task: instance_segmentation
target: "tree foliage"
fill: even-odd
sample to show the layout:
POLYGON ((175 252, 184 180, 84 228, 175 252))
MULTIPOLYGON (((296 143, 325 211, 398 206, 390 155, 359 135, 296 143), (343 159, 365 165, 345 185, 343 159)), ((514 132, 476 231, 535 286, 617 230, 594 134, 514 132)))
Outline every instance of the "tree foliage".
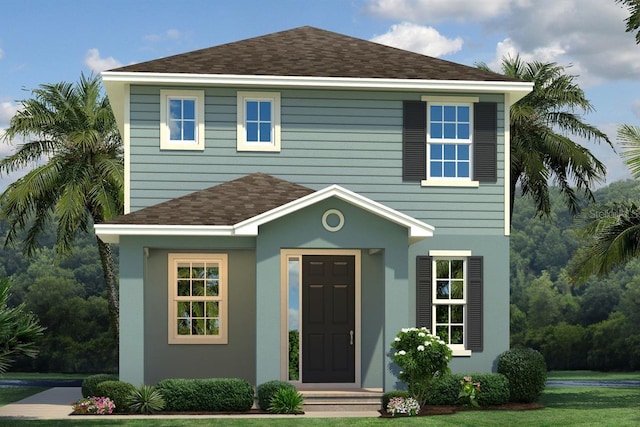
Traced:
POLYGON ((637 31, 635 36, 636 44, 640 44, 640 0, 616 0, 617 3, 621 4, 628 9, 629 13, 629 17, 625 18, 626 28, 626 32, 632 32, 637 31))
MULTIPOLYGON (((26 254, 32 255, 38 246, 38 241, 48 223, 55 220, 57 225, 56 248, 62 254, 70 252, 78 231, 88 232, 94 223, 107 220, 121 213, 123 209, 123 172, 122 143, 107 97, 102 94, 99 76, 87 77, 83 75, 76 84, 68 83, 44 84, 31 91, 32 98, 21 101, 19 110, 13 117, 2 138, 3 143, 22 141, 11 154, 0 161, 0 173, 7 173, 27 167, 34 167, 25 176, 10 184, 0 198, 1 212, 7 220, 6 244, 18 242, 18 236, 22 235, 26 254)), ((112 329, 118 334, 118 304, 116 278, 111 248, 99 240, 97 242, 107 287, 112 329)))

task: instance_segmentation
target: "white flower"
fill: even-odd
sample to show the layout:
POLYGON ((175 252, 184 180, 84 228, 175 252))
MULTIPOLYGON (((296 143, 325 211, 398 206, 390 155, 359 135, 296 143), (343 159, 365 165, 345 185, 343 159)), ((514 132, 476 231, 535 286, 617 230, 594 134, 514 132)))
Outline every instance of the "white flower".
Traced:
POLYGON ((396 354, 403 355, 401 356, 406 355, 406 351, 402 350, 401 350, 396 354))
POLYGON ((419 332, 418 335, 420 337, 425 337, 425 333, 421 332, 419 332))
POLYGON ((445 342, 441 340, 438 340, 439 344, 444 345, 445 345, 445 342))
POLYGON ((425 341, 424 344, 426 346, 430 346, 432 344, 431 341, 425 341))
POLYGON ((398 337, 395 337, 394 341, 396 342, 400 342, 402 340, 398 337))
POLYGON ((418 351, 424 351, 425 349, 426 348, 422 345, 419 345, 417 348, 418 351))
POLYGON ((403 328, 402 327, 401 332, 405 333, 409 332, 409 329, 407 328, 403 328))

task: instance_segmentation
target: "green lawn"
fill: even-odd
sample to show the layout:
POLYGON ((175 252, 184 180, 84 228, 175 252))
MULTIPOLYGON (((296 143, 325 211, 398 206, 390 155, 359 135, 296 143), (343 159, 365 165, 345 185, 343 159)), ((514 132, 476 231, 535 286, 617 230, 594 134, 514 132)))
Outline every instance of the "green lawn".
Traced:
POLYGON ((608 372, 586 371, 550 371, 548 375, 548 379, 559 380, 640 380, 640 371, 630 372, 608 372))

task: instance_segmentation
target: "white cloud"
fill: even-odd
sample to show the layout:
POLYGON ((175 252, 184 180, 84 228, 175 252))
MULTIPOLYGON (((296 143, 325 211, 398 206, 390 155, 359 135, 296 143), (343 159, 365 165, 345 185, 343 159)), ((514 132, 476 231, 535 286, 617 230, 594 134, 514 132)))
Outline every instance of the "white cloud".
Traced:
POLYGON ((371 14, 381 17, 405 21, 428 23, 434 23, 449 20, 453 20, 461 22, 482 20, 498 16, 507 13, 513 0, 496 0, 488 1, 466 0, 369 0, 366 8, 371 14))
POLYGON ((88 50, 84 60, 85 64, 91 71, 95 73, 99 73, 102 71, 111 69, 119 67, 124 65, 112 57, 104 58, 101 57, 98 48, 93 48, 88 50))
POLYGON ((0 47, 0 60, 2 60, 4 56, 4 52, 0 47))
POLYGON ((176 40, 180 39, 183 35, 179 30, 175 29, 168 29, 165 33, 159 34, 152 34, 146 35, 142 38, 147 41, 156 42, 168 40, 176 40))
POLYGON ((422 26, 406 22, 392 26, 387 33, 372 38, 371 41, 403 49, 427 55, 438 57, 459 51, 463 47, 463 42, 462 38, 449 39, 442 35, 435 28, 422 26))
POLYGON ((18 105, 12 102, 0 102, 0 126, 4 126, 4 125, 9 123, 11 119, 15 114, 18 110, 18 105))

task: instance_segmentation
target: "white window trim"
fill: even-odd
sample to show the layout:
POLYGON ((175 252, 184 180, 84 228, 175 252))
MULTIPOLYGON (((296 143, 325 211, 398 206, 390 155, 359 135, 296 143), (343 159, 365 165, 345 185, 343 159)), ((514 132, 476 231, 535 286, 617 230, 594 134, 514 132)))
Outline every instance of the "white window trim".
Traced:
POLYGON ((281 128, 280 121, 281 97, 279 92, 253 92, 237 91, 237 151, 254 151, 277 152, 281 151, 281 128), (272 139, 271 143, 247 142, 246 137, 245 123, 246 103, 247 100, 268 101, 272 102, 272 139))
POLYGON ((205 150, 205 145, 204 102, 205 95, 203 90, 160 90, 160 150, 205 150), (194 99, 196 102, 196 110, 195 143, 174 141, 170 141, 170 131, 168 122, 169 110, 169 99, 173 98, 178 99, 194 99))
POLYGON ((472 180, 474 159, 473 156, 473 104, 479 102, 479 97, 432 96, 422 96, 421 100, 427 103, 427 127, 426 131, 427 139, 426 156, 427 154, 426 165, 426 172, 427 179, 421 181, 421 186, 432 187, 479 187, 479 181, 472 180), (430 113, 429 104, 434 104, 432 103, 446 105, 468 105, 470 108, 470 136, 469 141, 465 140, 450 140, 438 139, 432 140, 430 136, 430 113), (430 151, 429 146, 431 142, 436 143, 449 143, 453 144, 468 143, 470 146, 470 160, 469 169, 470 176, 467 178, 429 178, 430 160, 430 151))
MULTIPOLYGON (((444 259, 448 260, 455 259, 463 259, 464 261, 464 318, 463 323, 465 330, 465 339, 466 339, 468 324, 467 310, 468 302, 466 298, 468 293, 468 274, 467 269, 468 263, 468 259, 472 254, 472 252, 468 250, 429 250, 429 256, 433 257, 432 280, 433 285, 432 290, 433 293, 432 298, 433 303, 432 326, 436 325, 436 311, 435 306, 438 305, 435 301, 437 301, 436 297, 437 289, 436 283, 437 283, 435 263, 437 259, 444 259)), ((465 344, 448 344, 453 356, 472 356, 472 351, 465 348, 465 344)), ((433 332, 436 333, 435 326, 433 332)))
POLYGON ((206 254, 184 253, 168 253, 168 344, 228 344, 228 258, 227 254, 206 254), (218 311, 220 326, 218 336, 194 336, 178 335, 177 330, 176 315, 177 288, 176 267, 179 262, 199 262, 218 263, 219 267, 219 286, 218 293, 219 297, 214 300, 219 302, 218 311))

